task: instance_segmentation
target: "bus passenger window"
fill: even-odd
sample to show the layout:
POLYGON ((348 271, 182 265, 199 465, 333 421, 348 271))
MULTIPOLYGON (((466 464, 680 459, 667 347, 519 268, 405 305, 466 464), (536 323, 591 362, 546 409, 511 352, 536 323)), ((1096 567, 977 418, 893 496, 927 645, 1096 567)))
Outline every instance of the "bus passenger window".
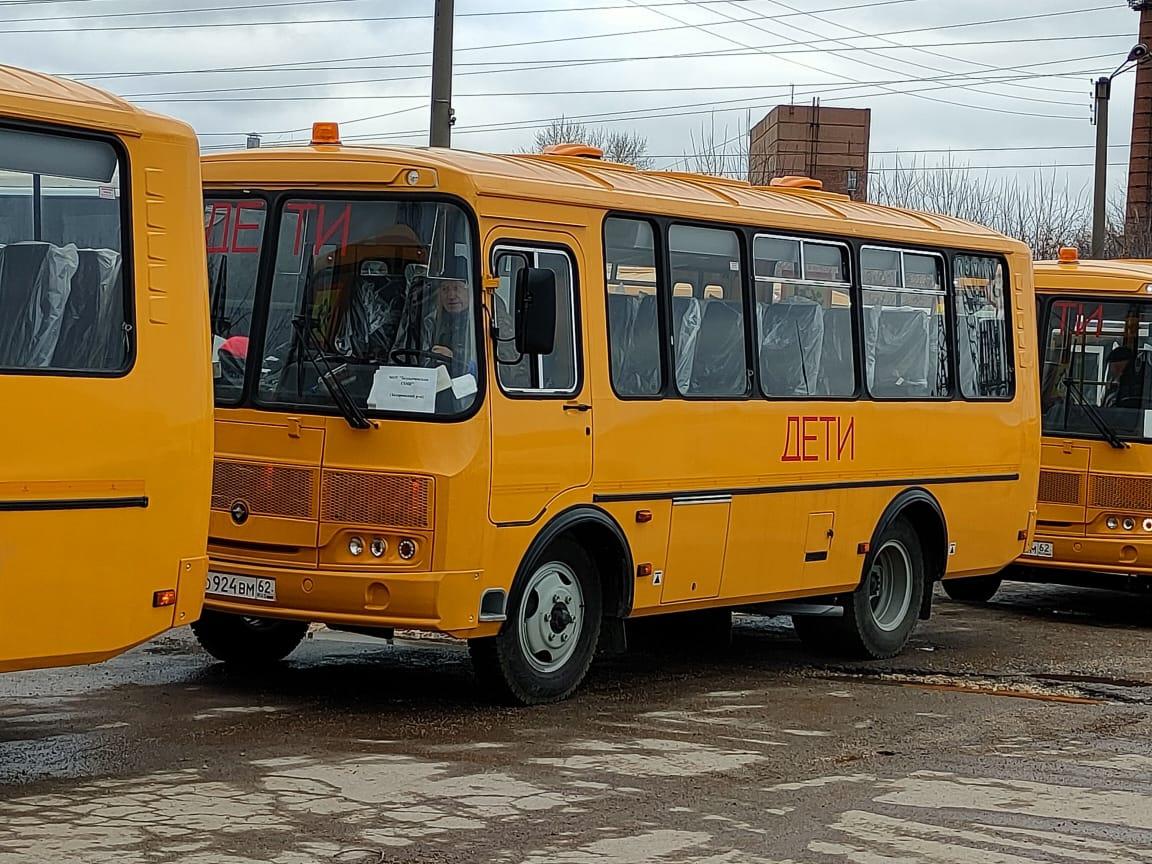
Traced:
POLYGON ((947 397, 950 393, 942 257, 938 255, 864 246, 861 252, 867 380, 869 392, 877 398, 924 399, 947 397))
POLYGON ((30 131, 0 128, 0 303, 0 368, 14 371, 38 369, 85 372, 115 372, 125 370, 130 352, 131 307, 126 307, 122 261, 121 174, 118 154, 109 143, 30 131))
POLYGON ((612 218, 605 220, 605 240, 608 338, 611 381, 616 392, 622 396, 647 396, 659 394, 663 388, 657 291, 657 274, 653 231, 650 224, 639 220, 612 218))
POLYGON ((971 398, 1011 398, 1013 391, 1013 365, 1011 355, 1011 343, 1005 311, 1006 293, 1004 266, 1000 260, 984 256, 960 255, 954 259, 954 309, 957 340, 959 385, 962 395, 971 398))
POLYGON ((669 253, 674 282, 692 285, 692 297, 673 295, 673 342, 677 385, 682 394, 707 397, 742 396, 747 393, 749 376, 747 367, 739 239, 733 231, 676 225, 669 228, 669 253))
POLYGON ((753 245, 756 293, 756 320, 759 348, 759 367, 764 395, 772 397, 852 396, 856 390, 848 253, 846 245, 760 235, 756 237, 753 245))

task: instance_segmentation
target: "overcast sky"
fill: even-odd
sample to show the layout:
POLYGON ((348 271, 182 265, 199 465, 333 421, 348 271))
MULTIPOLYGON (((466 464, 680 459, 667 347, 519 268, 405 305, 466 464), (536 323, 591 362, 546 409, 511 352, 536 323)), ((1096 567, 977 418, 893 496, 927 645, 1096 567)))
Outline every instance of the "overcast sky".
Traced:
MULTIPOLYGON (((714 126, 719 141, 739 134, 747 117, 754 123, 775 104, 794 100, 873 109, 873 158, 891 163, 891 150, 930 165, 947 158, 975 166, 1076 166, 1091 162, 1090 80, 1113 70, 1136 41, 1138 17, 1124 2, 1090 0, 587 0, 457 0, 454 146, 505 152, 530 144, 534 127, 561 114, 640 131, 660 166, 670 166, 699 140, 702 125, 714 126)), ((303 139, 313 119, 341 120, 345 135, 395 143, 426 144, 433 0, 77 0, 0 0, 0 62, 78 77, 193 123, 207 148, 240 143, 248 131, 262 132, 266 143, 303 139)), ((1113 101, 1110 162, 1126 163, 1134 75, 1118 78, 1113 101)), ((1087 167, 1059 168, 1077 188, 1091 179, 1087 167)), ((1123 186, 1124 166, 1112 167, 1112 186, 1123 186)), ((1034 168, 1017 168, 1024 178, 1037 174, 1034 168)))

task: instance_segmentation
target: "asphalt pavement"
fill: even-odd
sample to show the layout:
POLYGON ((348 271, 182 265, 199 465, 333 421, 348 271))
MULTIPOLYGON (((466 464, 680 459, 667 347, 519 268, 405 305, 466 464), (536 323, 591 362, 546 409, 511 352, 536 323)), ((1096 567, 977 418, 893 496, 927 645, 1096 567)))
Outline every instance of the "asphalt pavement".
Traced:
POLYGON ((1073 588, 1010 585, 989 606, 969 606, 942 599, 901 658, 878 664, 851 663, 805 653, 785 619, 740 618, 727 655, 694 650, 690 640, 598 662, 573 700, 544 708, 514 709, 490 705, 474 684, 465 648, 441 639, 400 639, 394 644, 320 630, 285 663, 261 674, 235 672, 209 660, 184 629, 101 666, 0 675, 0 864, 155 864, 310 864, 314 862, 500 862, 542 864, 709 862, 713 864, 1023 864, 1029 862, 1152 864, 1152 597, 1073 588))

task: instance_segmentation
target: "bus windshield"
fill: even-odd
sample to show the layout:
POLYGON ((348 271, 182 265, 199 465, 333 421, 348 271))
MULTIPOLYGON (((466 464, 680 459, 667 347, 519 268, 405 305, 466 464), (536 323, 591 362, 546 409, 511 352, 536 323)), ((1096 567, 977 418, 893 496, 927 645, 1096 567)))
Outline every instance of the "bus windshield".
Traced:
POLYGON ((1148 371, 1152 360, 1152 302, 1141 300, 1110 300, 1055 298, 1049 304, 1046 316, 1044 365, 1042 383, 1043 432, 1047 434, 1073 434, 1084 437, 1152 439, 1152 374, 1148 371))
POLYGON ((452 416, 469 410, 478 390, 476 304, 469 222, 463 210, 447 202, 286 197, 279 204, 276 231, 264 231, 265 201, 209 199, 206 207, 218 405, 237 405, 244 398, 246 374, 257 376, 248 389, 250 398, 260 405, 308 406, 345 413, 376 412, 452 416), (250 338, 261 340, 258 369, 248 362, 250 338), (266 243, 272 243, 275 255, 260 270, 260 253, 266 243))

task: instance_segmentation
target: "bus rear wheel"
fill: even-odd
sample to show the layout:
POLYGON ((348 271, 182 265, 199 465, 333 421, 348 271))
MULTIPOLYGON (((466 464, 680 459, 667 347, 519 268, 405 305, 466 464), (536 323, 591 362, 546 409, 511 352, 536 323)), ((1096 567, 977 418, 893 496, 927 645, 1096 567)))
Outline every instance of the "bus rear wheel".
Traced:
POLYGON ((844 654, 865 659, 888 659, 902 652, 915 627, 923 597, 926 570, 922 546, 917 532, 906 519, 897 519, 879 538, 859 586, 847 600, 842 618, 796 617, 793 621, 796 632, 805 644, 819 651, 844 654))
POLYGON ((202 647, 217 660, 234 665, 256 666, 278 662, 288 656, 304 638, 309 628, 308 622, 242 616, 205 610, 199 620, 190 626, 202 647))
POLYGON ((942 586, 945 593, 950 599, 961 602, 983 603, 992 599, 1002 585, 1002 579, 998 576, 984 576, 971 578, 944 580, 942 586))
POLYGON ((563 700, 578 687, 590 667, 599 637, 602 607, 599 576, 591 558, 579 544, 567 538, 561 538, 550 545, 525 578, 514 586, 508 604, 508 618, 498 636, 471 640, 469 646, 475 671, 481 687, 501 701, 524 705, 541 704, 563 700))

